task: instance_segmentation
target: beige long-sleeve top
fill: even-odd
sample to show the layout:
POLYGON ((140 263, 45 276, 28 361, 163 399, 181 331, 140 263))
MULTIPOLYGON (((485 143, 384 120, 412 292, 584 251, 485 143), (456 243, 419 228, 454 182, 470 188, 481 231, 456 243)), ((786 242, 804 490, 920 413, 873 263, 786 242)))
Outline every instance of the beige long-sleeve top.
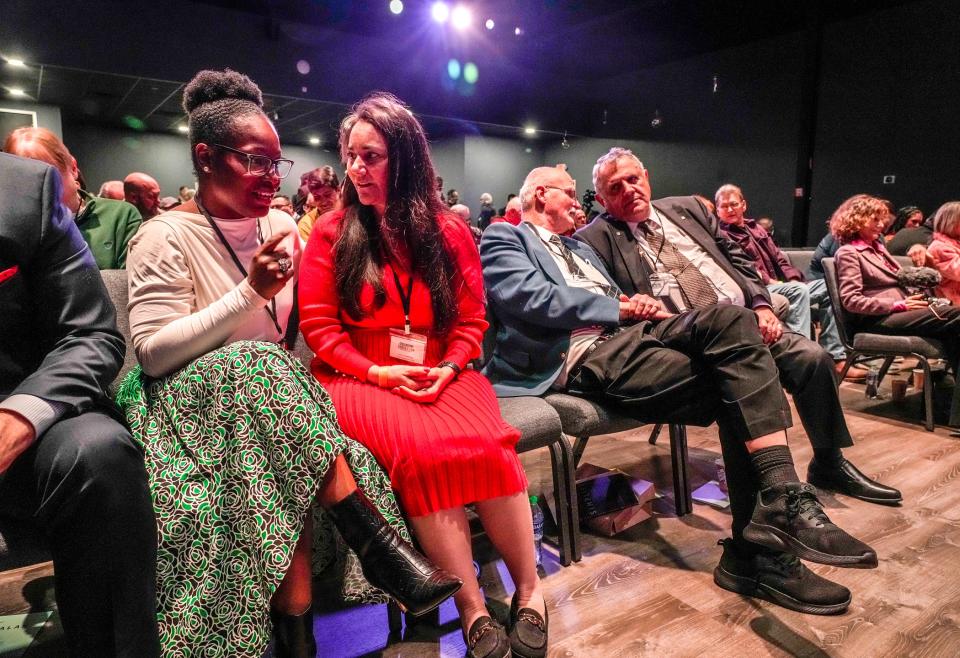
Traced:
MULTIPOLYGON (((158 216, 145 223, 130 243, 127 260, 130 328, 136 356, 146 374, 153 377, 166 376, 211 350, 238 340, 280 341, 283 337, 294 301, 293 292, 297 277, 293 276, 275 298, 279 332, 266 310, 271 304, 251 287, 206 219, 200 214, 171 211, 158 216)), ((281 211, 273 210, 264 218, 214 219, 247 271, 252 258, 260 243, 257 226, 259 220, 264 241, 276 233, 289 231, 290 235, 279 244, 292 256, 296 272, 299 268, 301 246, 293 219, 281 211)))

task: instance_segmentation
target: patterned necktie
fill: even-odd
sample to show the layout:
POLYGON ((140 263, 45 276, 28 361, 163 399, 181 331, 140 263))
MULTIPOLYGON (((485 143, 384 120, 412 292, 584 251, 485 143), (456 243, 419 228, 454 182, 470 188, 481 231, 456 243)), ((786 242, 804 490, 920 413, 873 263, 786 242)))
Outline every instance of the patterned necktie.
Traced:
POLYGON ((615 299, 619 298, 620 292, 619 288, 605 281, 595 281, 584 272, 577 263, 572 251, 567 247, 557 235, 552 235, 549 240, 550 244, 557 248, 571 274, 576 277, 591 281, 597 285, 603 292, 607 296, 615 299))
POLYGON ((648 220, 639 224, 651 249, 670 274, 674 274, 684 299, 688 307, 697 309, 718 303, 717 293, 709 281, 677 248, 673 243, 669 242, 665 244, 663 235, 653 223, 648 220))

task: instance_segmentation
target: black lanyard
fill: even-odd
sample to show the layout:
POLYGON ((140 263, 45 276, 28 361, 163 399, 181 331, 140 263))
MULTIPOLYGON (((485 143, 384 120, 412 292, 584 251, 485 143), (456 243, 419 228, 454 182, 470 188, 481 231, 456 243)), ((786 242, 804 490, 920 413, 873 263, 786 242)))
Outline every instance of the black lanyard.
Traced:
MULTIPOLYGON (((194 199, 199 210, 211 226, 217 236, 228 252, 236 266, 245 279, 249 275, 222 231, 213 219, 207 210, 202 205, 198 195, 195 195, 194 199)), ((284 333, 279 324, 276 309, 276 302, 275 297, 270 299, 270 307, 263 307, 271 319, 279 335, 283 337, 284 333)), ((263 237, 259 217, 257 220, 258 244, 263 244, 263 237)))
POLYGON ((392 266, 391 269, 401 301, 404 313, 405 325, 405 334, 411 334, 410 313, 410 308, 413 284, 413 277, 411 273, 407 289, 405 294, 395 269, 392 266))

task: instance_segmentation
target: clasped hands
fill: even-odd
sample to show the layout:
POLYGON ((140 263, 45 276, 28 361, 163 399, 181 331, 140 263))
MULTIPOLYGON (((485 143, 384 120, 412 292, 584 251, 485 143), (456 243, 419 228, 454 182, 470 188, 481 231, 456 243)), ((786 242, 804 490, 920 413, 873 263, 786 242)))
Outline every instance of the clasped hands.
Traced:
POLYGON ((639 294, 635 294, 631 297, 628 297, 624 294, 620 294, 619 298, 620 304, 620 318, 621 322, 631 321, 652 320, 661 320, 672 316, 673 314, 666 310, 661 301, 647 295, 639 294))
POLYGON ((388 366, 372 366, 368 372, 368 382, 390 390, 394 393, 415 402, 426 403, 434 402, 446 386, 455 378, 457 373, 450 367, 436 367, 396 365, 388 366))

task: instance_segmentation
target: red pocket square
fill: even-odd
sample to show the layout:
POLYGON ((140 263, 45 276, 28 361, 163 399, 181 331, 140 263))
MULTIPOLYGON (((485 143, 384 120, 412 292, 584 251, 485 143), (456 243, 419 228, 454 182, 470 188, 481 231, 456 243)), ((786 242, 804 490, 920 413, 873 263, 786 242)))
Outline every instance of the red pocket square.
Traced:
POLYGON ((0 272, 0 283, 1 283, 14 276, 19 272, 19 268, 16 264, 14 266, 0 272))

